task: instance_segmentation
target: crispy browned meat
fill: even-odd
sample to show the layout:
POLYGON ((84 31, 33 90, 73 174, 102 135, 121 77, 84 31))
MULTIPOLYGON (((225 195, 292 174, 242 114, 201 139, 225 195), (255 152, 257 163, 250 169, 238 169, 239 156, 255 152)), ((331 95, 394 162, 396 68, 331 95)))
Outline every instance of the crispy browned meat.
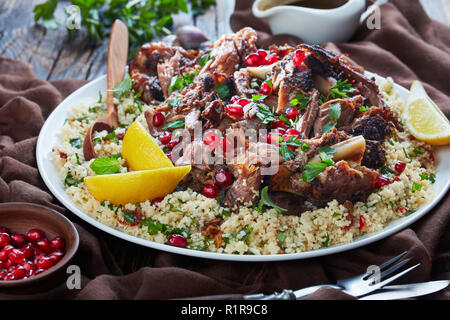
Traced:
POLYGON ((306 111, 296 124, 296 129, 299 131, 301 138, 305 139, 309 137, 312 128, 315 122, 318 115, 319 110, 319 106, 318 102, 320 94, 317 90, 313 90, 311 97, 311 101, 307 107, 306 111))
POLYGON ((331 76, 337 79, 341 77, 348 79, 350 83, 354 83, 355 87, 371 106, 385 107, 384 101, 375 82, 365 76, 363 68, 350 64, 343 56, 335 54, 317 45, 311 45, 303 44, 298 47, 310 53, 305 62, 315 73, 326 76, 331 76))
POLYGON ((312 182, 308 183, 302 180, 301 174, 296 174, 293 179, 293 187, 297 194, 300 194, 308 201, 319 207, 325 206, 328 202, 334 199, 338 200, 338 202, 343 203, 347 200, 352 202, 365 201, 374 188, 375 182, 378 176, 378 173, 363 166, 358 166, 351 168, 346 161, 340 161, 329 167, 321 173, 312 182))
POLYGON ((359 107, 362 105, 363 99, 361 96, 356 96, 348 99, 336 99, 328 101, 319 107, 319 112, 314 124, 314 136, 318 136, 322 135, 323 127, 327 124, 331 122, 329 115, 330 107, 335 104, 340 104, 340 116, 335 127, 339 128, 343 126, 349 125, 352 121, 359 107))
POLYGON ((386 159, 385 155, 385 151, 382 143, 378 141, 370 140, 366 140, 366 147, 364 155, 361 164, 369 168, 379 168, 385 165, 386 159))
POLYGON ((261 181, 262 177, 261 175, 260 168, 258 167, 247 168, 246 166, 242 166, 239 171, 238 177, 233 183, 230 188, 227 192, 224 199, 224 204, 230 208, 235 209, 250 204, 255 203, 259 196, 259 192, 261 185, 261 181))
POLYGON ((391 109, 377 107, 373 107, 367 111, 353 121, 349 127, 344 128, 345 131, 353 135, 363 135, 365 139, 379 141, 384 141, 388 137, 392 136, 392 129, 403 130, 401 126, 398 122, 397 117, 389 110, 391 109))

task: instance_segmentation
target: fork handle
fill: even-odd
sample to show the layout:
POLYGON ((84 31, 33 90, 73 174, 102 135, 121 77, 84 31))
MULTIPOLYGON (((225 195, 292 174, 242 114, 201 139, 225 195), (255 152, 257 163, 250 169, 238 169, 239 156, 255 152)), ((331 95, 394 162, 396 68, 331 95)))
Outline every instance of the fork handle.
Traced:
POLYGON ((298 290, 295 291, 295 295, 296 299, 298 299, 302 297, 304 297, 315 292, 316 291, 321 288, 328 287, 337 289, 342 290, 342 288, 336 285, 326 284, 322 285, 319 285, 308 287, 298 290))

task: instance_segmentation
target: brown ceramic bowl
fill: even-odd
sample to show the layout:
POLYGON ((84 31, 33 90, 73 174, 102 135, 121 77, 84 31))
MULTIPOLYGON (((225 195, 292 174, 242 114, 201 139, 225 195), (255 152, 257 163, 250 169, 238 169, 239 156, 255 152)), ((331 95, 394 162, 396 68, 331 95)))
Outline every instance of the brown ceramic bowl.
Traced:
POLYGON ((61 260, 55 265, 47 270, 37 275, 24 279, 8 281, 0 281, 0 287, 10 287, 30 284, 48 277, 55 273, 69 262, 77 251, 79 243, 79 236, 77 231, 73 224, 65 217, 61 214, 54 210, 44 206, 34 204, 17 202, 0 203, 0 226, 6 227, 13 232, 25 234, 29 229, 38 228, 45 232, 46 236, 51 239, 58 235, 65 239, 65 254, 61 260))

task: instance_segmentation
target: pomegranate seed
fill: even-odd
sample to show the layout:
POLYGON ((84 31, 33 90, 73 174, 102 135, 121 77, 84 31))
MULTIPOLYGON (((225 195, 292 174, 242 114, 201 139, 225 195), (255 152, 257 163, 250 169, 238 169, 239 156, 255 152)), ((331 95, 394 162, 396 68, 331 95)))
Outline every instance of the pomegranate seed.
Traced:
POLYGON ((48 255, 50 257, 48 258, 54 259, 55 264, 61 260, 64 255, 64 254, 61 250, 57 250, 53 252, 48 255))
POLYGON ((260 49, 257 52, 257 53, 261 59, 263 61, 264 61, 268 54, 268 52, 266 50, 260 49))
POLYGON ((17 266, 15 269, 8 274, 6 279, 9 280, 17 280, 22 279, 25 277, 26 273, 25 269, 21 266, 17 266))
POLYGON ((274 63, 278 62, 278 57, 276 53, 271 53, 273 54, 268 55, 265 60, 265 64, 268 65, 274 64, 274 63))
POLYGON ((359 217, 360 227, 359 225, 359 230, 362 230, 366 225, 366 221, 363 215, 360 215, 359 217))
POLYGON ((285 134, 282 135, 282 141, 284 142, 288 140, 293 137, 293 135, 285 133, 285 134))
POLYGON ((238 118, 242 117, 244 113, 243 108, 241 105, 237 104, 230 104, 226 106, 226 111, 229 116, 233 117, 238 118))
POLYGON ((8 253, 6 253, 6 252, 2 250, 1 252, 0 250, 0 261, 2 262, 7 260, 8 258, 8 253))
POLYGON ((284 122, 278 117, 277 117, 276 121, 271 122, 271 127, 274 129, 278 128, 283 127, 285 126, 284 122))
POLYGON ((388 178, 380 175, 380 176, 377 177, 375 184, 375 188, 378 189, 382 188, 382 187, 390 184, 390 182, 388 178))
POLYGON ((246 65, 246 66, 251 67, 256 67, 261 65, 262 64, 261 58, 257 53, 253 53, 246 57, 244 61, 246 65))
POLYGON ((26 260, 22 265, 25 270, 25 271, 29 272, 27 271, 32 271, 36 270, 36 266, 30 261, 26 260))
POLYGON ((237 103, 237 100, 238 102, 241 98, 238 96, 232 96, 234 97, 230 100, 231 104, 233 104, 237 103))
POLYGON ((0 248, 2 248, 6 246, 11 242, 11 238, 9 234, 5 233, 1 233, 0 236, 0 248))
POLYGON ((250 103, 250 100, 245 98, 242 98, 238 100, 237 103, 238 104, 243 107, 244 107, 250 103))
POLYGON ((286 135, 287 134, 295 136, 298 136, 300 133, 295 129, 290 129, 286 131, 286 135))
POLYGON ((8 274, 6 270, 0 270, 0 280, 4 280, 6 278, 7 274, 8 274))
POLYGON ((24 253, 19 249, 14 248, 14 249, 11 250, 8 255, 9 259, 14 263, 21 263, 24 259, 24 253))
POLYGON ((401 181, 399 177, 397 175, 392 181, 391 183, 399 181, 401 181))
POLYGON ((295 120, 299 114, 299 111, 297 109, 293 108, 288 108, 286 112, 287 117, 292 120, 295 120))
POLYGON ((11 241, 12 245, 16 246, 17 247, 23 247, 27 242, 26 236, 22 234, 18 234, 16 233, 11 235, 11 241))
POLYGON ((299 67, 303 62, 306 56, 304 51, 300 50, 297 50, 294 54, 293 60, 293 64, 297 67, 299 67))
POLYGON ((165 117, 163 113, 159 111, 155 113, 153 117, 153 124, 155 127, 159 127, 163 125, 165 121, 165 117))
POLYGON ((215 181, 218 186, 224 188, 222 187, 226 187, 230 185, 232 180, 231 176, 226 170, 222 169, 221 169, 217 171, 215 175, 215 181))
POLYGON ((272 91, 272 87, 266 82, 262 83, 262 84, 260 88, 260 93, 264 94, 265 95, 270 95, 272 91))
POLYGON ((172 135, 171 134, 169 131, 164 131, 159 137, 160 142, 164 145, 170 144, 169 143, 171 140, 172 135))
POLYGON ((50 241, 51 250, 52 249, 54 250, 59 249, 63 249, 65 245, 65 240, 61 237, 58 236, 56 237, 50 241))
POLYGON ((203 189, 203 190, 202 194, 206 197, 209 198, 213 198, 213 199, 217 197, 219 193, 219 191, 218 187, 213 184, 206 184, 203 189))
POLYGON ((47 238, 45 238, 40 240, 36 243, 37 248, 43 251, 44 252, 48 252, 52 250, 50 242, 47 238))
POLYGON ((204 134, 203 139, 203 143, 212 149, 216 149, 218 146, 220 142, 219 138, 216 134, 215 132, 208 132, 204 134))
POLYGON ((26 236, 29 242, 35 243, 45 237, 45 233, 41 230, 37 229, 30 229, 26 234, 26 236))
POLYGON ((44 254, 45 253, 41 250, 37 248, 34 248, 34 256, 37 257, 44 254))
POLYGON ((55 259, 48 256, 41 256, 34 262, 38 268, 46 270, 53 266, 56 261, 55 260, 55 259))
POLYGON ((21 249, 24 254, 25 259, 33 257, 35 253, 35 248, 34 250, 33 246, 29 243, 26 245, 21 249))
POLYGON ((168 145, 168 147, 172 150, 175 146, 179 144, 180 141, 178 140, 171 140, 168 145))
POLYGON ((152 205, 157 205, 162 202, 163 198, 159 197, 160 198, 156 198, 152 200, 152 205))
POLYGON ((398 211, 403 214, 406 214, 408 211, 409 210, 405 207, 402 207, 398 208, 398 211))
POLYGON ((348 215, 347 213, 346 219, 350 222, 347 226, 343 227, 344 230, 348 230, 349 229, 353 226, 354 222, 354 218, 353 214, 349 213, 348 215))
POLYGON ((186 247, 187 243, 187 239, 183 236, 178 234, 173 234, 168 237, 168 244, 170 244, 170 245, 183 248, 186 247))
POLYGON ((4 268, 8 268, 13 265, 15 264, 10 260, 12 259, 7 259, 9 260, 6 260, 4 264, 4 268))
POLYGON ((8 245, 4 247, 1 251, 2 252, 6 252, 4 253, 9 254, 9 252, 13 249, 15 248, 11 245, 8 245))
POLYGON ((394 168, 394 170, 395 170, 397 174, 401 174, 405 169, 406 167, 406 163, 402 162, 397 162, 394 168))

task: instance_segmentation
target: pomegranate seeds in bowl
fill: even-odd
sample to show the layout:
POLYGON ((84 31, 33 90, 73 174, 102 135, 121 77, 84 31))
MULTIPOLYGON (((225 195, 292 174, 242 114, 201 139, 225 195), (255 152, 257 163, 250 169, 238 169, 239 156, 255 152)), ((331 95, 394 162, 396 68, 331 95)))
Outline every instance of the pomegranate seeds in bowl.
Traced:
POLYGON ((25 235, 17 233, 12 233, 4 227, 0 227, 0 236, 0 280, 8 281, 24 279, 28 278, 43 272, 52 267, 60 261, 64 255, 65 242, 64 238, 58 236, 49 240, 43 231, 38 229, 31 229, 25 235))

